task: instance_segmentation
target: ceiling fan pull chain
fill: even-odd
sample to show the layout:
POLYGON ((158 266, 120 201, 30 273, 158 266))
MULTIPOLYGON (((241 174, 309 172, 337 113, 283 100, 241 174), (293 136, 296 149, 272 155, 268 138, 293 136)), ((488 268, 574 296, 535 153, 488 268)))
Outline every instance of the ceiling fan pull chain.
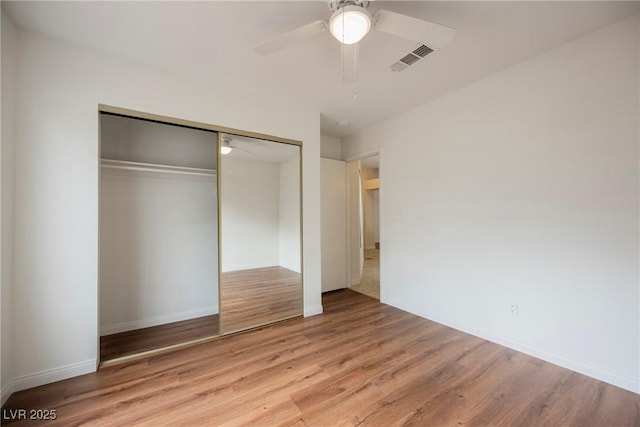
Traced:
MULTIPOLYGON (((344 83, 345 79, 345 46, 342 42, 341 45, 341 82, 344 83)), ((344 23, 344 14, 343 12, 341 17, 342 25, 342 38, 344 39, 345 26, 344 23)))
POLYGON ((359 47, 360 43, 356 43, 355 47, 354 48, 355 51, 353 57, 353 72, 354 84, 353 95, 354 101, 357 101, 357 95, 358 73, 358 67, 359 51, 359 47))
POLYGON ((344 82, 345 76, 345 65, 344 67, 345 60, 344 49, 344 45, 341 45, 341 68, 340 72, 341 76, 340 75, 341 82, 344 82))

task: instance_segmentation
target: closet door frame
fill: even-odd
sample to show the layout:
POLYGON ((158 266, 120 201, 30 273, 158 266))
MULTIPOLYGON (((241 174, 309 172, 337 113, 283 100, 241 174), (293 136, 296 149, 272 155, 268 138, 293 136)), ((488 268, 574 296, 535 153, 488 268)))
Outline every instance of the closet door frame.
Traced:
MULTIPOLYGON (((301 286, 300 316, 304 311, 304 266, 303 243, 303 195, 302 186, 303 182, 302 141, 237 129, 206 123, 171 117, 103 104, 98 104, 98 117, 102 113, 166 124, 195 129, 217 132, 216 162, 217 168, 217 199, 218 255, 218 303, 220 307, 221 259, 220 217, 221 211, 220 195, 221 187, 221 155, 220 150, 222 133, 259 139, 298 146, 300 147, 299 163, 300 167, 299 185, 300 205, 300 264, 301 286)), ((98 358, 98 367, 112 365, 192 346, 215 340, 225 335, 221 333, 216 336, 209 337, 148 351, 103 363, 100 359, 100 237, 98 234, 98 278, 97 282, 98 292, 96 341, 98 358)), ((100 135, 100 128, 98 128, 98 169, 100 169, 101 146, 100 135)), ((99 175, 98 184, 98 201, 100 200, 101 188, 101 180, 99 175)), ((100 206, 98 206, 98 224, 100 224, 100 206)), ((219 326, 222 314, 219 309, 219 326)), ((100 127, 100 120, 97 121, 100 127)))

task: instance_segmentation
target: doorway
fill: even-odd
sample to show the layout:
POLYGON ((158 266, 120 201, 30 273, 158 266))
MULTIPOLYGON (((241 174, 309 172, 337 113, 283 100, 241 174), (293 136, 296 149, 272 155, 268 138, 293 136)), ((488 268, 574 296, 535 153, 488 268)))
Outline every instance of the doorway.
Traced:
POLYGON ((377 154, 347 162, 347 219, 348 230, 348 284, 350 289, 379 300, 380 296, 380 166, 380 154, 377 154))

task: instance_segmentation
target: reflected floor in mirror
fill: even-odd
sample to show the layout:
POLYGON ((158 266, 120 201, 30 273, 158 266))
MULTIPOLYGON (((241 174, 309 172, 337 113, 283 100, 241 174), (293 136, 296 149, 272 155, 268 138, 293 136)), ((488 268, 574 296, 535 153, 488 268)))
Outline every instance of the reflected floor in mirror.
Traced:
POLYGON ((244 329, 274 321, 302 314, 302 297, 301 274, 279 266, 226 272, 222 273, 221 290, 221 313, 223 313, 221 320, 221 330, 223 334, 244 329))
POLYGON ((185 343, 196 340, 219 335, 219 322, 217 314, 145 328, 108 335, 100 337, 100 361, 104 362, 149 351, 185 343))

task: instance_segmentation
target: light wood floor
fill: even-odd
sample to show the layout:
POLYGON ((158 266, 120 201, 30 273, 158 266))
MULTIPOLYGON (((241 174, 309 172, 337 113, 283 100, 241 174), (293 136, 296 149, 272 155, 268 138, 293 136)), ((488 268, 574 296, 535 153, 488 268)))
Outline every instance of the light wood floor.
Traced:
POLYGON ((350 286, 350 289, 369 296, 376 299, 380 300, 380 264, 379 249, 366 249, 364 252, 364 261, 362 275, 360 283, 357 285, 350 286))
MULTIPOLYGON (((307 318, 299 317, 260 329, 218 339, 202 345, 103 369, 95 373, 14 394, 4 409, 56 409, 58 418, 46 426, 90 425, 95 426, 360 426, 581 426, 640 426, 640 396, 396 309, 348 289, 323 295, 324 315, 307 318)), ((28 421, 18 421, 14 426, 33 425, 28 421)))
POLYGON ((199 339, 219 335, 218 315, 211 315, 182 321, 103 336, 100 339, 100 361, 103 362, 148 351, 188 342, 199 339))
POLYGON ((302 314, 302 286, 300 273, 278 266, 221 273, 220 295, 221 329, 222 333, 234 332, 278 320, 302 314))

